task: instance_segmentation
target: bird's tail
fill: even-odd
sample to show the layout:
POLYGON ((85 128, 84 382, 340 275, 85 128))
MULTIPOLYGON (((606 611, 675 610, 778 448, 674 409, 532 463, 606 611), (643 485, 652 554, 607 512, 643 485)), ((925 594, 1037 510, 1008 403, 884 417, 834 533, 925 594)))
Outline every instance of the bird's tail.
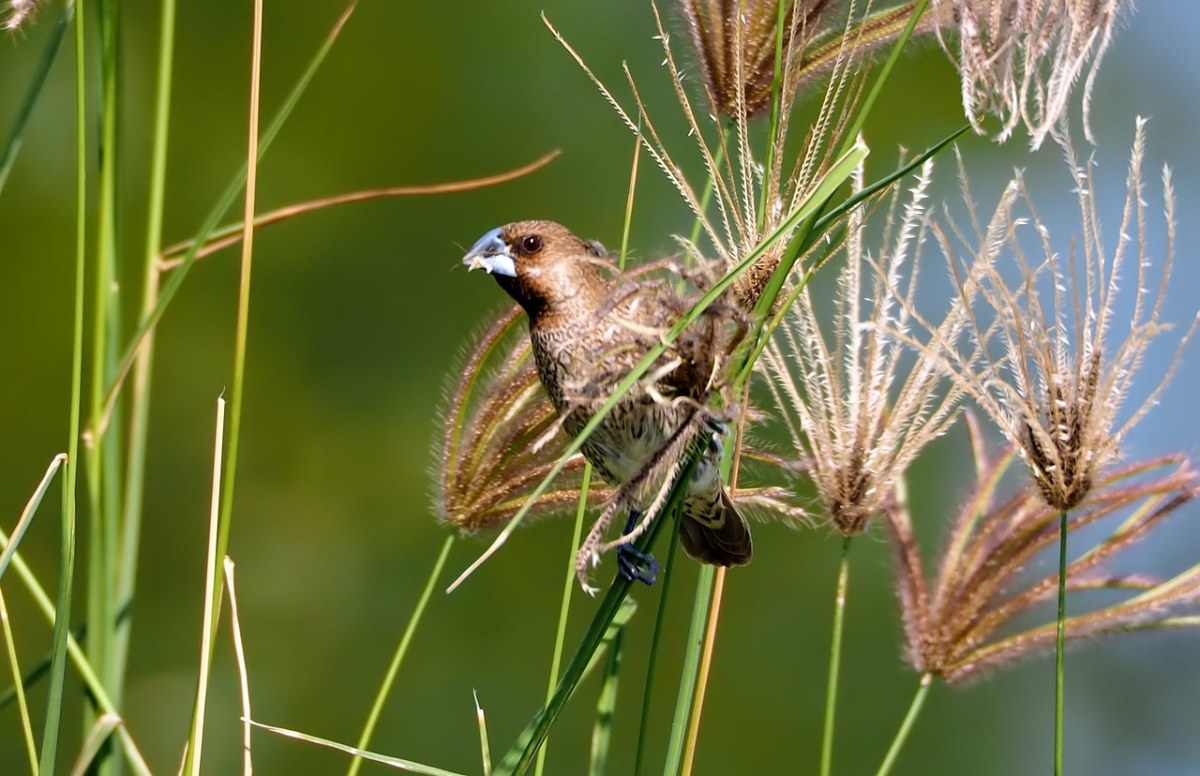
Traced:
POLYGON ((680 536, 681 545, 690 556, 704 563, 719 566, 732 566, 748 564, 752 557, 752 540, 748 523, 736 509, 723 485, 719 484, 710 493, 691 495, 684 500, 680 536))

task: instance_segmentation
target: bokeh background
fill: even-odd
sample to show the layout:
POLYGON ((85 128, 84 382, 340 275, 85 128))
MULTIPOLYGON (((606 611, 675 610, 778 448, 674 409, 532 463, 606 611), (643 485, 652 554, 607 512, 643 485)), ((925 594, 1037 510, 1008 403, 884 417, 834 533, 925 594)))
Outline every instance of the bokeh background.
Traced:
MULTIPOLYGON (((444 535, 430 508, 432 449, 446 378, 473 330, 503 305, 498 288, 459 266, 462 249, 491 227, 522 217, 548 217, 617 246, 633 140, 537 17, 543 9, 603 78, 618 88, 627 61, 665 134, 687 149, 646 2, 645 1, 363 2, 260 170, 259 209, 368 187, 438 182, 492 174, 561 148, 562 158, 527 179, 472 193, 376 201, 307 216, 260 233, 256 253, 242 452, 232 538, 256 718, 352 743, 444 535)), ((157 773, 174 771, 185 739, 198 656, 214 401, 231 380, 237 275, 235 251, 198 264, 161 324, 156 364, 145 523, 126 709, 127 723, 157 773)), ((487 712, 494 751, 505 749, 542 701, 570 535, 568 519, 529 526, 452 597, 436 593, 375 737, 375 750, 465 772, 479 771, 473 689, 487 712)), ((0 205, 0 520, 10 527, 51 457, 66 447, 73 264, 73 65, 69 42, 60 56, 0 205)), ((824 531, 761 525, 754 565, 730 575, 696 773, 798 773, 816 769, 838 540, 824 531)), ((1185 325, 1197 308, 1200 181, 1200 51, 1194 41, 1200 7, 1186 0, 1158 0, 1125 15, 1096 86, 1093 115, 1109 244, 1116 229, 1135 114, 1151 117, 1148 170, 1172 163, 1179 197, 1178 264, 1165 317, 1185 325)), ((1074 774, 1183 774, 1200 772, 1200 640, 1184 633, 1135 636, 1076 649, 1068 663, 1067 764, 1074 774)), ((165 232, 168 241, 190 237, 243 158, 250 37, 250 3, 207 0, 180 4, 165 232)), ((1052 659, 1043 658, 1009 669, 960 692, 937 686, 896 771, 909 774, 1045 772, 1052 740, 1052 659)), ((915 689, 916 677, 903 663, 888 549, 879 531, 855 546, 835 758, 840 774, 874 772, 915 689)), ((903 60, 865 132, 881 171, 898 147, 924 148, 962 123, 955 73, 937 45, 925 44, 903 60)), ((158 4, 137 0, 125 4, 124 260, 131 272, 141 251, 158 4)), ((987 208, 1014 166, 1027 167, 1041 208, 1063 251, 1078 225, 1069 179, 1053 147, 1029 156, 1021 137, 1002 147, 972 136, 961 144, 987 208)), ((263 115, 271 115, 342 9, 339 2, 311 0, 300 7, 266 4, 263 115)), ((1126 442, 1130 458, 1196 448, 1200 356, 1194 346, 1160 405, 1126 442)), ((932 448, 913 470, 914 508, 922 537, 935 540, 968 485, 960 430, 932 448)), ((630 770, 656 591, 638 590, 616 723, 613 774, 630 770)), ((657 258, 690 223, 680 201, 644 160, 631 241, 636 257, 657 258)), ((221 631, 205 757, 209 773, 234 773, 240 764, 237 689, 228 630, 221 631)), ((0 131, 7 132, 58 8, 50 7, 34 27, 0 43, 0 131)), ((689 563, 674 588, 652 732, 651 763, 663 752, 695 570, 689 563)), ((1200 538, 1194 504, 1133 555, 1130 568, 1170 573, 1195 561, 1200 538)), ((583 773, 597 685, 584 685, 551 739, 549 773, 583 773)), ((254 759, 261 773, 328 773, 344 769, 344 756, 259 732, 254 759)), ((12 576, 3 583, 27 665, 48 649, 49 632, 12 576)), ((24 552, 48 585, 56 564, 57 499, 49 498, 24 552)), ((15 709, 0 711, 0 774, 24 768, 15 709)), ((448 567, 456 575, 485 544, 476 538, 456 545, 448 567)), ((577 592, 568 644, 581 633, 595 603, 577 592)), ((1152 380, 1172 354, 1165 343, 1145 369, 1152 380)), ((939 190, 954 191, 948 163, 939 190)), ((32 695, 40 722, 44 687, 32 695)))

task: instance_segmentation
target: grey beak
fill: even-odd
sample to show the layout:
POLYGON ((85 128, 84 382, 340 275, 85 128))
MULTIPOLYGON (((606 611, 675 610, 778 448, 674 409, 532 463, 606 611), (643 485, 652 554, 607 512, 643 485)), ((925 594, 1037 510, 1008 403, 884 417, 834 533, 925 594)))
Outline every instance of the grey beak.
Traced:
POLYGON ((482 236, 471 248, 463 258, 463 262, 469 270, 478 269, 484 269, 487 273, 513 277, 517 275, 514 258, 509 248, 500 237, 500 227, 491 230, 482 236))

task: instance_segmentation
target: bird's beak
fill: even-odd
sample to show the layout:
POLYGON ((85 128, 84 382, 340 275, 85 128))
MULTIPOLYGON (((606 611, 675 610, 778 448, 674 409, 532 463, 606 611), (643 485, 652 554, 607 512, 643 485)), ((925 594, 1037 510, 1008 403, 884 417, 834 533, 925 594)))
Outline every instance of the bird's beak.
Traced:
POLYGON ((484 269, 487 273, 512 277, 517 275, 514 258, 509 248, 500 237, 500 229, 496 228, 488 232, 477 241, 463 258, 463 262, 469 270, 484 269))

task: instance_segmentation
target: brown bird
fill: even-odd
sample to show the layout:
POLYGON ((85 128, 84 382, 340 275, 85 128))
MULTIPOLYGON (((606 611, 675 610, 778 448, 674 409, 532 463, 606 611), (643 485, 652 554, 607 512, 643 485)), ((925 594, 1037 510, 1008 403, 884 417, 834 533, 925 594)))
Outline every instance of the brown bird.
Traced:
MULTIPOLYGON (((563 429, 574 438, 620 381, 692 304, 665 282, 619 274, 599 243, 584 241, 563 226, 549 221, 521 221, 489 231, 474 244, 462 261, 471 269, 484 268, 527 313, 533 351, 541 382, 560 416, 563 429)), ((582 452, 601 477, 623 494, 631 511, 625 534, 641 532, 640 520, 653 492, 663 493, 664 470, 678 464, 698 432, 711 437, 686 487, 680 537, 687 554, 705 563, 722 566, 747 564, 753 552, 749 527, 734 506, 718 475, 723 427, 706 408, 721 357, 731 347, 728 322, 713 314, 697 319, 611 411, 583 445, 582 452)), ((652 584, 658 563, 624 542, 617 544, 619 569, 625 577, 652 584)), ((598 538, 605 526, 602 519, 592 531, 598 538)))

